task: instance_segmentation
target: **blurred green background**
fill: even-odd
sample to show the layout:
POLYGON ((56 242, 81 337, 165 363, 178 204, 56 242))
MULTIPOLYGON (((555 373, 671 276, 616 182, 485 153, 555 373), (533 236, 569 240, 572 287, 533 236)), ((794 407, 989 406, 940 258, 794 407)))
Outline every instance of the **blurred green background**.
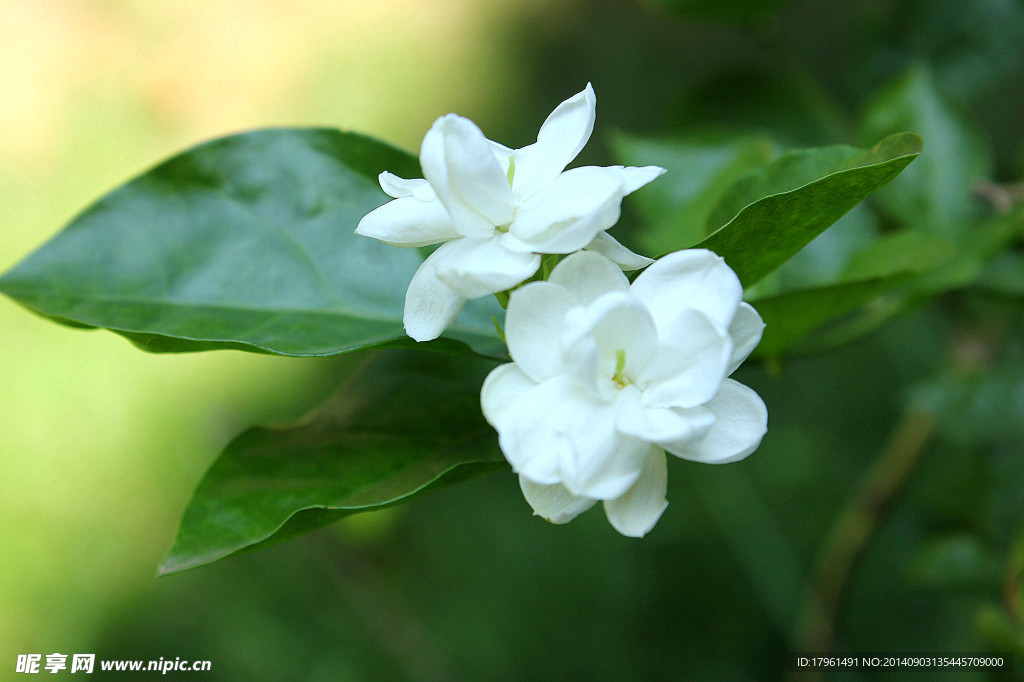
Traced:
MULTIPOLYGON (((0 678, 12 677, 17 653, 95 653, 103 659, 210 659, 217 680, 286 679, 781 679, 798 638, 800 613, 823 538, 909 404, 926 406, 939 424, 903 493, 884 513, 850 579, 834 643, 839 651, 1010 651, 1019 646, 1024 466, 1024 287, 1019 259, 1003 264, 1001 294, 955 291, 842 350, 740 372, 769 404, 770 430, 760 450, 742 464, 716 468, 671 461, 668 511, 642 542, 618 537, 596 511, 560 528, 532 517, 510 472, 470 482, 261 551, 181 575, 154 578, 192 487, 228 439, 250 424, 294 419, 331 390, 350 360, 271 358, 232 352, 183 356, 143 354, 113 334, 63 329, 0 299, 0 678)), ((1 0, 0 10, 0 270, 10 268, 98 196, 170 154, 216 135, 271 125, 328 125, 365 132, 415 151, 434 118, 451 110, 470 117, 492 138, 516 147, 529 143, 548 110, 592 80, 598 95, 598 127, 582 163, 608 163, 611 132, 683 131, 710 125, 768 130, 785 144, 859 143, 854 120, 867 99, 913 64, 925 65, 994 152, 993 182, 1018 182, 1024 173, 1024 4, 1015 0, 824 1, 384 0, 374 3, 327 0, 1 0)), ((929 679, 990 679, 962 671, 929 679)))

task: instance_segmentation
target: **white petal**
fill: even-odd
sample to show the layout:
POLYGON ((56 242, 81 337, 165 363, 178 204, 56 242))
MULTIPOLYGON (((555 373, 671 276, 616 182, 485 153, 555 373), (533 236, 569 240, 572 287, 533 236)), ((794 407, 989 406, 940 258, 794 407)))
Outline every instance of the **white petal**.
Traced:
POLYGON ((643 402, 651 406, 688 408, 706 403, 716 395, 723 380, 727 375, 727 367, 732 351, 732 340, 700 311, 684 310, 670 323, 663 323, 663 328, 658 330, 661 341, 658 351, 651 362, 647 363, 637 378, 639 384, 644 387, 643 402))
POLYGON ((547 280, 566 289, 583 305, 587 305, 603 294, 613 291, 625 291, 629 289, 629 281, 617 266, 606 258, 596 253, 581 252, 569 256, 557 264, 547 280))
POLYGON ((531 245, 535 251, 543 253, 570 253, 580 249, 592 242, 599 232, 615 224, 620 216, 624 182, 617 166, 607 168, 588 166, 566 171, 516 210, 515 216, 509 228, 509 234, 531 245))
POLYGON ((653 528, 668 505, 665 498, 667 487, 667 467, 665 453, 659 447, 652 447, 645 456, 641 475, 634 485, 623 495, 615 499, 605 501, 604 506, 607 518, 613 527, 620 533, 629 537, 642 537, 653 528))
POLYGON ((425 179, 405 179, 387 171, 383 171, 378 177, 379 183, 384 192, 395 198, 414 196, 424 200, 436 200, 436 194, 425 179))
POLYGON ((438 200, 425 201, 410 195, 390 201, 367 214, 360 221, 356 229, 356 234, 374 238, 392 245, 408 247, 423 246, 457 238, 461 236, 454 228, 448 212, 438 200))
POLYGON ((513 188, 518 198, 525 199, 551 182, 580 152, 592 133, 595 121, 596 99, 592 86, 588 83, 583 91, 564 101, 550 114, 541 127, 536 143, 515 151, 515 170, 513 180, 513 188))
POLYGON ((623 180, 623 196, 628 195, 654 180, 667 172, 666 169, 658 166, 628 167, 615 166, 611 168, 619 169, 619 173, 623 180))
POLYGON ((760 341, 765 325, 760 316, 751 305, 742 301, 728 330, 734 344, 734 348, 727 373, 731 374, 750 354, 760 341))
POLYGON ((572 495, 562 484, 543 485, 535 483, 524 477, 520 476, 520 486, 525 498, 537 515, 552 523, 559 524, 567 523, 583 512, 591 508, 597 501, 585 497, 572 495))
POLYGON ((513 292, 510 298, 505 320, 505 334, 510 355, 527 375, 539 382, 563 373, 560 347, 558 341, 558 332, 564 325, 567 313, 575 304, 571 295, 567 290, 550 282, 532 282, 513 292))
POLYGON ((743 459, 757 448, 767 430, 767 410, 763 401, 753 390, 731 379, 725 379, 717 396, 705 406, 715 414, 715 422, 706 436, 701 440, 680 451, 669 451, 683 458, 701 462, 719 464, 733 462, 743 459))
POLYGON ((466 299, 474 299, 512 288, 532 276, 540 265, 540 258, 538 254, 510 251, 502 246, 497 238, 479 239, 466 238, 450 241, 437 250, 445 250, 443 256, 438 258, 436 266, 437 277, 460 296, 466 299))
POLYGON ((573 308, 566 317, 559 342, 565 371, 595 396, 610 400, 616 391, 613 381, 619 362, 623 363, 621 377, 628 381, 637 377, 658 348, 658 336, 653 320, 645 307, 627 292, 613 291, 599 297, 588 306, 573 308))
POLYGON ((664 328, 669 328, 684 310, 693 309, 700 311, 723 330, 727 329, 734 317, 741 299, 742 287, 737 276, 720 257, 705 249, 691 249, 672 253, 660 259, 641 273, 632 284, 631 292, 646 304, 654 317, 660 332, 664 328))
POLYGON ((454 321, 465 302, 465 298, 461 297, 437 277, 436 268, 437 262, 444 258, 444 249, 463 240, 455 240, 441 246, 422 263, 412 278, 406 294, 403 319, 406 333, 416 341, 428 341, 436 338, 454 321))
POLYGON ((637 391, 628 387, 620 391, 615 400, 615 409, 616 429, 622 433, 636 437, 650 443, 670 443, 689 442, 704 436, 713 424, 715 416, 705 408, 681 409, 650 407, 643 404, 637 391))
POLYGON ((484 417, 496 430, 502 425, 506 424, 514 415, 510 416, 508 411, 513 409, 514 403, 523 397, 537 385, 516 363, 506 363, 495 368, 487 375, 481 389, 481 406, 484 417))
POLYGON ((614 263, 623 271, 632 271, 644 268, 652 264, 654 260, 630 251, 605 231, 601 231, 584 250, 600 254, 614 263))
POLYGON ((425 136, 421 148, 420 159, 424 175, 451 216, 456 229, 466 237, 481 238, 491 236, 496 226, 508 224, 512 220, 513 202, 512 188, 490 142, 472 121, 454 114, 449 114, 438 119, 425 136))

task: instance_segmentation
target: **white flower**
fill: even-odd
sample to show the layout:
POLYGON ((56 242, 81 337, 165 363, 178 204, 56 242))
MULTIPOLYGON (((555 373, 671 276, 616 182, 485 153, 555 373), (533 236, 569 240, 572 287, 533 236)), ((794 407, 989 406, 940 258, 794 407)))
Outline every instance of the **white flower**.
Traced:
POLYGON ((395 199, 365 215, 355 232, 398 246, 423 246, 447 241, 425 260, 411 281, 405 301, 404 321, 407 334, 420 342, 436 338, 455 318, 465 301, 510 289, 529 278, 538 270, 541 254, 566 254, 590 247, 629 269, 639 269, 651 261, 632 253, 604 232, 619 219, 621 199, 665 172, 659 167, 586 166, 564 171, 588 140, 594 127, 596 98, 589 83, 586 89, 559 105, 542 124, 536 143, 514 151, 487 139, 472 121, 451 113, 438 119, 423 139, 420 160, 425 179, 403 179, 385 171, 379 178, 382 189, 395 199))
POLYGON ((565 523, 601 499, 610 522, 621 534, 639 537, 650 531, 666 507, 666 451, 681 458, 708 463, 734 462, 756 450, 766 430, 767 410, 756 392, 728 377, 759 342, 764 325, 755 310, 741 300, 742 284, 720 257, 703 249, 672 253, 649 266, 631 285, 618 267, 598 254, 585 252, 569 256, 555 268, 548 281, 530 283, 511 293, 504 330, 513 362, 499 366, 484 381, 481 399, 484 415, 499 434, 500 447, 519 476, 524 496, 538 514, 555 523, 565 523))

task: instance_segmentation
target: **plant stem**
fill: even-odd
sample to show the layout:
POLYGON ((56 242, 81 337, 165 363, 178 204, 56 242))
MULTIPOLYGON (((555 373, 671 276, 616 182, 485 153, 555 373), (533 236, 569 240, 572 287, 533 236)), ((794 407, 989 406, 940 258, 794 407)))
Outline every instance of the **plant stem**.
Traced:
MULTIPOLYGON (((831 650, 840 609, 854 565, 861 556, 879 524, 883 512, 892 502, 911 474, 934 430, 934 416, 919 409, 909 408, 891 433, 884 447, 831 528, 819 552, 811 582, 805 595, 797 630, 796 652, 825 655, 831 650)), ((809 681, 821 678, 822 670, 808 669, 794 674, 792 679, 809 681)))

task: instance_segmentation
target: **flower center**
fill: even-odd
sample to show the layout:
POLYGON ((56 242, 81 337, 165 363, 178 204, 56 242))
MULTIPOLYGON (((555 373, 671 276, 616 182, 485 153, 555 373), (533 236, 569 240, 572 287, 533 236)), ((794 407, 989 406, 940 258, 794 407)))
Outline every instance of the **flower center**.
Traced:
POLYGON ((612 380, 619 389, 623 388, 632 383, 630 379, 624 375, 624 371, 626 362, 626 350, 615 350, 616 362, 615 372, 613 376, 612 380))

